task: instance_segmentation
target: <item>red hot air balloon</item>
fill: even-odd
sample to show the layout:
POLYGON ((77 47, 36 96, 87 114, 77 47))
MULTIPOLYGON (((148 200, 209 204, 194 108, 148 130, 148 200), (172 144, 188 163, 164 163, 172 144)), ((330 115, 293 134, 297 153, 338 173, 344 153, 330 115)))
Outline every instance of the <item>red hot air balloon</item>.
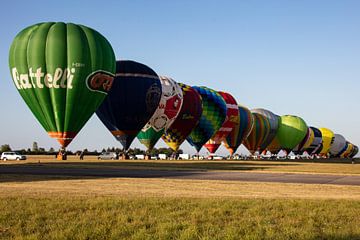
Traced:
POLYGON ((230 133, 239 121, 240 116, 239 115, 239 109, 236 101, 234 97, 228 93, 219 91, 218 93, 222 96, 226 103, 227 111, 226 119, 221 127, 208 142, 204 145, 211 154, 215 153, 221 144, 230 133))

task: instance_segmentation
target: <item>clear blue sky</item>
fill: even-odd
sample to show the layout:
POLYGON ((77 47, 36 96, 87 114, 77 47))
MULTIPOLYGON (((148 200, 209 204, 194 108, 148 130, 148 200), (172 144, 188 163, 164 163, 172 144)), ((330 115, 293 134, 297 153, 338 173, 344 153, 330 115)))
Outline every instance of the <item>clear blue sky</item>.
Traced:
MULTIPOLYGON (((161 75, 169 75, 177 81, 193 85, 204 85, 214 89, 231 92, 239 103, 251 108, 262 107, 270 110, 279 115, 290 114, 301 116, 310 125, 318 127, 327 127, 340 134, 356 145, 360 144, 359 112, 360 60, 360 1, 310 1, 212 1, 208 0, 194 1, 187 0, 179 1, 66 1, 23 1, 14 0, 1 2, 0 29, 0 90, 1 117, 0 134, 0 144, 8 143, 15 149, 32 147, 32 141, 37 141, 39 146, 47 148, 51 147, 58 148, 57 142, 49 137, 30 112, 13 85, 8 67, 8 53, 11 42, 17 33, 24 28, 35 23, 47 21, 59 21, 80 23, 98 30, 109 40, 114 49, 117 59, 129 59, 138 61, 148 65, 161 75)), ((110 146, 121 147, 97 118, 93 116, 68 148, 74 150, 85 148, 98 150, 110 146)), ((186 151, 195 152, 187 143, 181 147, 186 151)), ((132 147, 141 145, 136 140, 132 147)), ((220 153, 227 154, 222 147, 220 153)))

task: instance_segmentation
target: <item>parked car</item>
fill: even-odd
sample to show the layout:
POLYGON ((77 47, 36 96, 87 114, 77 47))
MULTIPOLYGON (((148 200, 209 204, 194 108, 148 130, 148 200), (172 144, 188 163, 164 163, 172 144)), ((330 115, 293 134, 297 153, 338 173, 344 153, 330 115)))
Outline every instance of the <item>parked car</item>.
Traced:
POLYGON ((114 152, 102 152, 98 157, 99 160, 111 160, 109 159, 113 160, 118 158, 117 154, 114 152))
POLYGON ((20 154, 16 152, 3 152, 1 155, 1 160, 5 160, 3 161, 10 160, 26 160, 26 156, 20 154))

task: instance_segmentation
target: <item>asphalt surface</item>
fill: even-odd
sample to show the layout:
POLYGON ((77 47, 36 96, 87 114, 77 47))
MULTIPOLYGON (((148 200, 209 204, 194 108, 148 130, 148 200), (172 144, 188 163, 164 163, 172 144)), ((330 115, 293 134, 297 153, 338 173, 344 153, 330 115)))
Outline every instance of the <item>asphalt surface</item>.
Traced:
POLYGON ((346 175, 311 174, 279 173, 261 173, 257 172, 225 171, 177 170, 153 170, 116 168, 111 169, 98 167, 99 168, 74 167, 70 168, 62 167, 57 167, 39 164, 37 165, 0 165, 0 174, 17 174, 51 176, 62 176, 78 178, 84 177, 93 178, 112 178, 116 177, 137 178, 156 178, 179 179, 208 180, 246 181, 261 182, 293 183, 308 184, 324 184, 360 186, 360 176, 346 175))

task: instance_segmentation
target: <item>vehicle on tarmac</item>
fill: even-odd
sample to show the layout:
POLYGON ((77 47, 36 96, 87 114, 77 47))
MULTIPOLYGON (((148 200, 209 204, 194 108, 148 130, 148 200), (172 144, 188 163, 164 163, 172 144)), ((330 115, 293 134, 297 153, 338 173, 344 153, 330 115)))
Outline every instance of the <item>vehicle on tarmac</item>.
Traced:
POLYGON ((118 157, 116 153, 114 152, 102 152, 98 157, 99 160, 111 160, 118 159, 118 157))
POLYGON ((1 155, 1 160, 7 161, 8 160, 26 160, 26 156, 24 155, 22 155, 16 152, 3 152, 1 155))

